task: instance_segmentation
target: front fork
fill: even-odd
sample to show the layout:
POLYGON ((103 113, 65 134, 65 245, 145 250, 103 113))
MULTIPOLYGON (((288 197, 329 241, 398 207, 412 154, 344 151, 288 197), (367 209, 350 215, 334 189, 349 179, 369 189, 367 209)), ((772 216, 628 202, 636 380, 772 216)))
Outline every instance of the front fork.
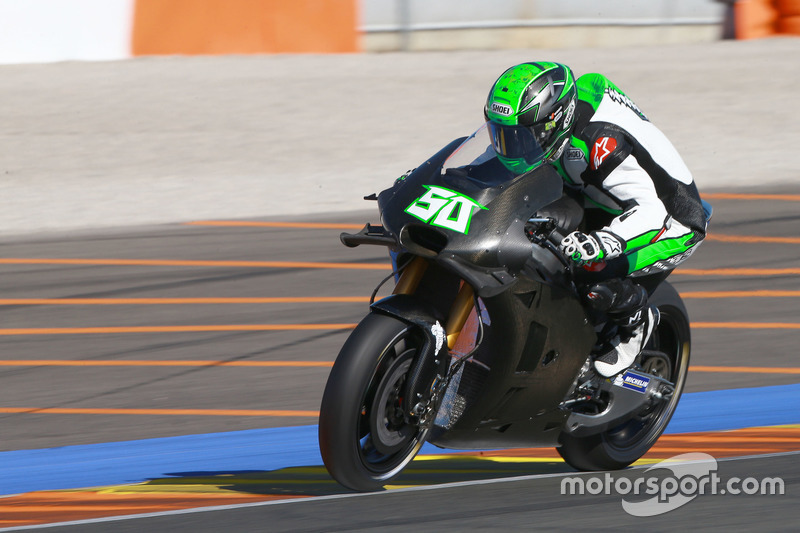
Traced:
MULTIPOLYGON (((474 307, 474 291, 471 285, 462 282, 460 289, 449 311, 445 329, 448 349, 452 350, 470 314, 474 307)), ((415 257, 412 261, 403 271, 392 294, 404 294, 409 295, 414 294, 428 267, 428 261, 421 257, 415 257)))

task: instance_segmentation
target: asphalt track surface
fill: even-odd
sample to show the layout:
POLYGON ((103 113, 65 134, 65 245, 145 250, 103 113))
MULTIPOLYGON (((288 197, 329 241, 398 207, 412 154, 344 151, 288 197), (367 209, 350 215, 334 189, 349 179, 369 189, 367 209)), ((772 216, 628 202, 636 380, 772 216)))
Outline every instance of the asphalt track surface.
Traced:
MULTIPOLYGON (((369 292, 388 272, 385 251, 376 247, 344 248, 337 233, 378 219, 372 211, 264 220, 227 220, 3 238, 0 262, 0 344, 0 417, 3 429, 0 451, 29 450, 163 437, 314 425, 328 369, 350 329, 367 311, 369 292)), ((700 450, 720 458, 720 476, 781 476, 787 485, 784 496, 705 496, 661 517, 636 518, 622 512, 619 495, 560 496, 558 486, 564 476, 575 474, 548 449, 477 465, 471 459, 416 462, 418 472, 403 484, 414 488, 356 497, 332 483, 319 464, 302 464, 277 472, 221 472, 209 463, 204 480, 172 481, 174 502, 99 498, 76 505, 77 492, 29 493, 0 500, 0 525, 8 527, 232 503, 257 506, 56 527, 64 531, 215 531, 221 529, 279 531, 515 530, 644 526, 657 531, 676 528, 790 530, 800 517, 799 436, 798 426, 666 436, 652 460, 700 450), (195 489, 204 484, 218 487, 212 494, 195 489), (236 477, 226 485, 222 476, 236 477)), ((693 324, 692 364, 685 393, 739 390, 756 407, 764 387, 785 387, 796 401, 800 374, 796 348, 800 327, 800 240, 796 230, 800 215, 800 187, 705 192, 715 209, 710 236, 698 253, 670 278, 684 298, 693 324)), ((780 424, 757 412, 743 415, 743 428, 780 424)), ((721 402, 703 420, 738 415, 721 402)), ((129 486, 105 491, 122 495, 143 491, 129 486)))

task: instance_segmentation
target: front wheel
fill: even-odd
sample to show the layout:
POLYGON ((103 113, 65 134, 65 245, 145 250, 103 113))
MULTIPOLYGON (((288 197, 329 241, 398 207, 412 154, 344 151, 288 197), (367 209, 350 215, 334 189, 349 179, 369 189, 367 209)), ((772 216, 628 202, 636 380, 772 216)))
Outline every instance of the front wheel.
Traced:
POLYGON ((675 289, 667 283, 661 283, 651 298, 651 303, 657 306, 661 314, 660 321, 641 357, 640 365, 645 372, 664 378, 674 383, 675 387, 671 398, 640 414, 636 417, 616 427, 599 434, 586 437, 577 437, 564 433, 561 437, 561 445, 557 450, 569 465, 579 470, 612 470, 624 468, 640 458, 650 449, 665 429, 677 406, 684 385, 689 364, 690 348, 690 325, 688 315, 684 305, 675 289))
POLYGON ((424 443, 428 430, 408 421, 408 406, 403 396, 408 371, 414 359, 425 346, 425 338, 420 329, 389 316, 372 313, 364 318, 350 336, 340 351, 327 382, 320 409, 319 430, 320 451, 327 470, 336 481, 348 488, 361 491, 378 490, 399 474, 414 457, 424 443))

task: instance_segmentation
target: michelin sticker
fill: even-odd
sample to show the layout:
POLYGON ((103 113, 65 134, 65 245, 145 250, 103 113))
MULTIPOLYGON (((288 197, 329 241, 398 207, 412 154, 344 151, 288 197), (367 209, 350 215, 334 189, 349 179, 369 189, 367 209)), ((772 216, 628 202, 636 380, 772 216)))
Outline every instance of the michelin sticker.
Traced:
POLYGON ((645 393, 650 382, 650 378, 627 371, 621 375, 617 375, 613 383, 616 386, 618 386, 641 393, 645 393))

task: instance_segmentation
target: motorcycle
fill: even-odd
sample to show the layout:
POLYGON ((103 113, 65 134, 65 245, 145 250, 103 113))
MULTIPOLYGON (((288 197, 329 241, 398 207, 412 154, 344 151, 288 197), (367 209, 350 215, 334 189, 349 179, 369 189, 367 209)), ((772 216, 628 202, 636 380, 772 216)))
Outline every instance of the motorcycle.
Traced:
POLYGON ((672 285, 662 281, 650 295, 650 303, 658 307, 662 319, 634 366, 607 380, 594 371, 590 354, 602 327, 582 304, 575 285, 574 266, 557 248, 562 236, 580 227, 584 209, 565 192, 561 176, 548 164, 518 176, 506 170, 495 155, 484 126, 470 136, 456 139, 388 189, 365 199, 377 200, 382 224, 365 226, 359 233, 340 235, 345 246, 374 245, 388 247, 393 263, 395 286, 391 295, 376 301, 374 291, 369 314, 357 325, 341 349, 328 378, 320 408, 319 446, 327 470, 339 484, 357 491, 379 490, 402 472, 426 441, 441 448, 474 449, 554 446, 567 463, 578 470, 607 470, 625 468, 647 452, 665 429, 677 405, 685 383, 690 355, 690 326, 686 309, 672 285))

